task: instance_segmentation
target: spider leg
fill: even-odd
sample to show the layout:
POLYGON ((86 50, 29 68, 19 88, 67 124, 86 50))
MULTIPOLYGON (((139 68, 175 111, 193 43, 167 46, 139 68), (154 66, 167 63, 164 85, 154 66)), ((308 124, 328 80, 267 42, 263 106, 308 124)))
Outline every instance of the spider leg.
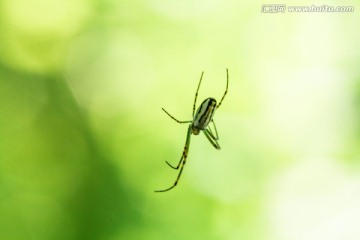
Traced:
MULTIPOLYGON (((182 156, 178 165, 176 169, 178 169, 180 166, 180 170, 175 182, 172 186, 166 189, 162 190, 155 190, 155 192, 165 192, 169 190, 170 190, 176 186, 179 180, 183 170, 184 166, 186 163, 186 161, 189 149, 191 133, 192 133, 192 125, 190 124, 188 129, 186 141, 185 146, 183 151, 182 156)), ((169 163, 167 164, 172 167, 169 163)))
POLYGON ((195 98, 193 108, 193 118, 195 115, 195 110, 197 98, 200 85, 203 77, 204 71, 203 71, 201 75, 197 90, 195 96, 195 98))
POLYGON ((183 153, 182 155, 177 166, 177 167, 172 166, 168 161, 165 161, 168 165, 169 166, 174 169, 176 170, 180 168, 179 167, 183 159, 183 153))
POLYGON ((208 132, 213 139, 218 140, 219 140, 219 138, 217 130, 213 119, 212 118, 212 122, 215 130, 215 136, 213 133, 209 125, 207 129, 210 131, 208 132))
POLYGON ((224 94, 222 98, 217 106, 217 108, 219 108, 224 98, 227 93, 228 89, 228 84, 229 78, 228 69, 226 69, 227 76, 227 80, 226 89, 224 94))
POLYGON ((213 135, 210 131, 209 128, 207 128, 203 131, 205 135, 209 141, 216 149, 220 150, 220 146, 219 144, 213 135))
POLYGON ((163 108, 162 109, 163 111, 174 120, 179 123, 190 123, 193 121, 180 121, 178 120, 170 114, 163 108))

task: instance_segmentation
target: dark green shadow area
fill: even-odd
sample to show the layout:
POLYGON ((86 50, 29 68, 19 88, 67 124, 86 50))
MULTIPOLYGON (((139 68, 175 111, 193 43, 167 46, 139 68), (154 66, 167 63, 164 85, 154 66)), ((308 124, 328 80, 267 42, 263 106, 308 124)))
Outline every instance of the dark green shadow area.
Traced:
POLYGON ((127 229, 136 227, 140 222, 140 217, 133 207, 130 200, 136 197, 134 192, 124 186, 121 181, 120 171, 110 163, 108 154, 102 152, 89 124, 87 115, 77 104, 64 80, 55 74, 46 76, 37 76, 0 66, 0 149, 1 153, 0 166, 0 189, 2 193, 0 200, 0 206, 1 218, 6 220, 0 220, 0 239, 106 239, 112 236, 117 236, 127 229))

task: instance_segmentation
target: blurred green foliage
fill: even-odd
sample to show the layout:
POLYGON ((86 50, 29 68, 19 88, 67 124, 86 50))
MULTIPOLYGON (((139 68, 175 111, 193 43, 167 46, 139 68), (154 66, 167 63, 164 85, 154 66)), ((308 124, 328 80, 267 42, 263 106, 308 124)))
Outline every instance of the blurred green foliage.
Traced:
MULTIPOLYGON (((360 220, 357 204, 360 199, 359 149, 360 31, 356 24, 360 19, 358 2, 353 13, 293 13, 269 14, 261 13, 262 4, 249 1, 137 1, 3 0, 0 6, 0 240, 35 239, 259 239, 353 239, 360 234, 357 224, 360 220), (203 135, 192 137, 188 162, 178 186, 168 193, 153 193, 155 189, 169 187, 178 175, 163 162, 177 163, 184 144, 187 126, 177 124, 161 111, 161 106, 181 120, 191 120, 192 102, 201 71, 206 70, 198 101, 210 96, 220 99, 226 83, 225 68, 230 70, 229 93, 215 117, 220 137, 221 151, 214 150, 203 135)), ((310 1, 292 1, 285 4, 315 4, 310 1)))

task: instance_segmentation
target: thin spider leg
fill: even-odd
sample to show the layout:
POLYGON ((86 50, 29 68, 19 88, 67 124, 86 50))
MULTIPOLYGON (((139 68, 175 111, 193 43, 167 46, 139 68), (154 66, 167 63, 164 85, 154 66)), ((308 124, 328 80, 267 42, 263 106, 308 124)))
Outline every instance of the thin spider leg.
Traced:
POLYGON ((210 130, 206 129, 203 131, 205 135, 210 142, 216 149, 220 150, 220 146, 216 139, 215 139, 211 136, 212 134, 208 131, 210 130))
POLYGON ((189 120, 190 121, 180 121, 178 120, 170 114, 163 108, 162 109, 163 111, 174 120, 179 123, 189 123, 193 122, 189 120))
POLYGON ((208 132, 212 139, 213 138, 215 140, 219 140, 219 138, 215 124, 213 119, 211 120, 212 122, 214 127, 215 135, 213 132, 209 124, 207 128, 208 130, 208 132))
POLYGON ((212 131, 209 125, 206 129, 207 129, 209 134, 211 138, 217 140, 212 131))
POLYGON ((209 125, 206 130, 207 130, 207 132, 212 139, 217 140, 213 133, 212 132, 211 128, 210 127, 209 125))
POLYGON ((229 78, 228 69, 226 69, 227 76, 227 80, 226 89, 224 94, 222 98, 217 106, 217 108, 219 108, 224 98, 227 93, 228 89, 228 84, 229 78))
POLYGON ((195 96, 195 98, 193 108, 193 114, 192 114, 194 118, 195 114, 195 110, 197 98, 200 85, 203 77, 204 71, 203 71, 201 75, 197 90, 195 96))
POLYGON ((170 187, 164 190, 155 190, 155 192, 164 192, 170 190, 176 186, 179 180, 183 170, 184 166, 186 163, 186 161, 189 149, 190 143, 190 139, 192 131, 192 125, 190 124, 188 129, 186 141, 184 149, 178 167, 181 165, 181 167, 178 175, 174 184, 170 187))
MULTIPOLYGON (((166 162, 168 165, 169 166, 172 168, 177 170, 177 168, 178 170, 180 166, 184 157, 184 152, 187 151, 188 151, 187 141, 186 139, 186 143, 182 154, 178 164, 176 167, 172 166, 167 160, 166 162)), ((188 131, 187 135, 187 139, 189 138, 189 134, 192 134, 191 133, 191 130, 190 133, 189 133, 189 129, 188 131)))
POLYGON ((218 140, 219 140, 219 138, 216 126, 214 120, 212 120, 213 125, 215 130, 215 138, 213 139, 218 140))

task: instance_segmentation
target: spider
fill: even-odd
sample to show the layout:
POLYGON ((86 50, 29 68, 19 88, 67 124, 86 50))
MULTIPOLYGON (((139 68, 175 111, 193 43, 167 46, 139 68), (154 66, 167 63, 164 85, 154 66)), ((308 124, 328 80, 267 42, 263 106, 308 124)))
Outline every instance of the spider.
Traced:
POLYGON ((228 69, 226 69, 227 79, 226 89, 222 98, 219 103, 213 98, 208 98, 203 101, 200 106, 197 110, 195 115, 195 110, 198 93, 203 76, 204 72, 202 72, 197 89, 193 106, 193 120, 185 121, 180 121, 178 120, 170 114, 163 108, 162 109, 166 114, 174 120, 179 123, 190 123, 188 128, 185 146, 182 155, 178 164, 176 167, 172 166, 167 160, 166 162, 170 167, 177 170, 180 168, 178 175, 174 184, 170 187, 166 189, 162 190, 157 190, 154 192, 165 192, 170 190, 176 186, 179 180, 186 162, 190 144, 190 140, 191 134, 198 135, 202 131, 211 144, 217 149, 219 150, 220 146, 218 142, 219 137, 217 131, 213 118, 215 110, 219 108, 227 93, 228 89, 228 84, 229 78, 228 69), (211 121, 214 127, 215 135, 209 125, 211 121))

